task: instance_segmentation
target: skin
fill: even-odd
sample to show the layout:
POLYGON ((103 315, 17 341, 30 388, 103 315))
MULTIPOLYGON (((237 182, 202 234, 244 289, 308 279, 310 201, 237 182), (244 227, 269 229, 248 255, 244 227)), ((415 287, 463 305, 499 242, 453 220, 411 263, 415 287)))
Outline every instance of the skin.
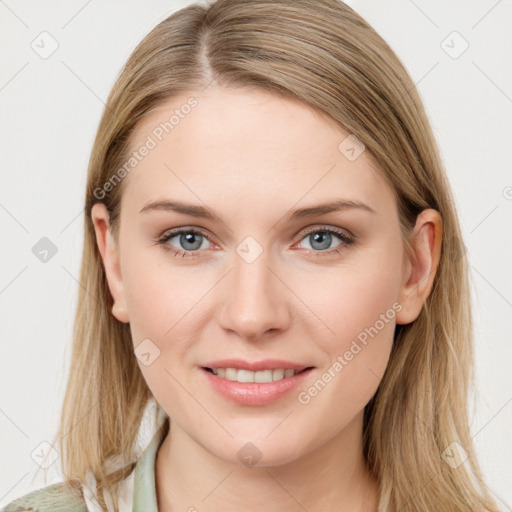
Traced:
POLYGON ((92 207, 92 217, 109 287, 116 304, 112 312, 120 322, 129 322, 135 347, 148 337, 161 353, 149 366, 138 364, 155 398, 171 418, 171 430, 157 454, 155 474, 159 511, 238 511, 242 505, 245 511, 377 511, 377 481, 368 473, 362 453, 363 409, 376 391, 388 362, 396 323, 407 324, 416 319, 431 289, 440 254, 442 225, 438 211, 426 210, 419 215, 411 238, 414 257, 407 256, 399 227, 397 207, 391 189, 376 170, 376 164, 366 151, 350 162, 337 148, 348 133, 308 106, 261 91, 210 87, 203 93, 196 92, 171 99, 139 123, 131 146, 140 147, 154 128, 193 95, 199 103, 124 179, 119 240, 111 236, 107 211, 100 202, 92 207), (272 404, 257 407, 243 406, 230 402, 210 387, 200 369, 205 362, 227 357, 255 360, 282 358, 316 367, 303 385, 272 404), (351 345, 358 335, 390 309, 396 314, 308 404, 298 402, 298 393, 311 387, 351 345), (139 212, 148 202, 167 198, 212 208, 224 219, 223 223, 168 211, 139 212), (336 198, 362 201, 376 212, 352 208, 291 222, 284 219, 289 210, 325 203, 336 198), (176 236, 165 244, 178 250, 200 253, 198 257, 177 257, 153 241, 172 228, 194 227, 207 233, 197 250, 176 236), (247 263, 235 250, 247 236, 252 236, 264 251, 253 263, 247 263), (332 233, 332 240, 318 244, 312 237, 330 227, 350 232, 357 240, 349 246, 332 233), (261 459, 251 468, 241 462, 236 453, 250 441, 261 451, 261 459), (319 227, 313 234, 304 234, 305 227, 319 227), (391 307, 400 304, 399 313, 391 307))

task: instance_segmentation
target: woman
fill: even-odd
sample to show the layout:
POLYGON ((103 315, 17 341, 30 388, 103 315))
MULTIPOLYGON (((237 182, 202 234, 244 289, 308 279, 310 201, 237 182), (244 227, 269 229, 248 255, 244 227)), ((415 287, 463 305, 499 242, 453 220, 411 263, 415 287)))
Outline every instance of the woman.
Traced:
POLYGON ((70 376, 58 435, 66 480, 17 499, 3 510, 71 510, 245 510, 457 511, 498 510, 483 482, 472 447, 466 403, 472 372, 471 320, 467 272, 457 214, 432 132, 413 82, 393 51, 359 15, 338 0, 260 1, 219 0, 207 8, 196 5, 180 10, 158 25, 133 52, 110 94, 92 152, 88 174, 84 250, 70 376), (154 415, 155 429, 149 444, 140 442, 143 421, 154 415))

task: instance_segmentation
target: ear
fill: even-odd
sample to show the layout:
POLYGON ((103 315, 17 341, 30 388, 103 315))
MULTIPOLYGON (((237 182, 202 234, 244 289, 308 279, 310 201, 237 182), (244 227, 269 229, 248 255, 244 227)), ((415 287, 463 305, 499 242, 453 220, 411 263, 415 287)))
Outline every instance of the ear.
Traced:
POLYGON ((123 284, 120 266, 120 255, 110 228, 110 216, 105 204, 97 202, 91 207, 91 216, 95 231, 97 244, 102 258, 109 289, 114 301, 114 305, 112 309, 112 314, 120 321, 125 323, 129 322, 128 313, 123 284))
POLYGON ((425 209, 417 217, 415 226, 411 235, 411 254, 405 253, 402 285, 399 291, 398 301, 403 307, 401 311, 397 313, 396 319, 398 324, 408 324, 415 320, 420 314, 423 304, 430 293, 440 258, 441 252, 442 230, 442 219, 438 211, 431 209, 425 209))

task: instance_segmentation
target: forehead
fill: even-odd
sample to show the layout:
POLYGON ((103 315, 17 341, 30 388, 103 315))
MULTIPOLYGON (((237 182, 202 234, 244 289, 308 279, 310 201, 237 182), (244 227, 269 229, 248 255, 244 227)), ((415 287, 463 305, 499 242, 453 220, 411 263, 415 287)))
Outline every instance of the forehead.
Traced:
POLYGON ((384 179, 380 176, 374 159, 364 151, 355 159, 348 159, 343 152, 350 134, 331 119, 303 103, 258 90, 215 88, 211 87, 204 92, 193 92, 169 99, 139 123, 132 138, 130 150, 140 153, 144 146, 148 147, 126 179, 123 201, 140 207, 150 199, 168 194, 182 199, 212 201, 226 203, 227 198, 238 199, 243 198, 247 205, 275 204, 279 200, 289 206, 303 198, 305 202, 327 197, 350 196, 374 205, 386 199, 391 200, 392 193, 384 179))

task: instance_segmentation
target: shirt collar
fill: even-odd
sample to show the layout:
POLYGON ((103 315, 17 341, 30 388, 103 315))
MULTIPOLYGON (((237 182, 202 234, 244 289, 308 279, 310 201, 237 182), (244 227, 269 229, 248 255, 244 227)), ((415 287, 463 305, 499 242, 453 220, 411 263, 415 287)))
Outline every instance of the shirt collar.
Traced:
POLYGON ((149 444, 141 455, 135 467, 134 474, 133 503, 133 508, 132 512, 158 512, 156 494, 155 471, 156 454, 164 439, 165 427, 163 423, 158 429, 149 444))

